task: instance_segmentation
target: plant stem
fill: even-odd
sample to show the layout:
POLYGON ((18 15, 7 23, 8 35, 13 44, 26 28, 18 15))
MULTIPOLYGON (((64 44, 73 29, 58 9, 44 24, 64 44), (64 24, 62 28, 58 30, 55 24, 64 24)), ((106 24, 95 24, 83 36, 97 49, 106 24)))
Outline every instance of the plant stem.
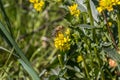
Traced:
MULTIPOLYGON (((93 27, 94 25, 94 20, 92 14, 91 6, 90 5, 90 0, 86 0, 87 4, 88 13, 90 18, 90 23, 93 27)), ((96 57, 98 61, 99 71, 100 69, 101 63, 99 55, 96 53, 98 52, 96 46, 94 48, 94 52, 96 57)), ((97 45, 98 43, 98 41, 96 37, 96 31, 94 27, 92 31, 93 33, 93 40, 97 45)), ((101 75, 101 79, 104 80, 104 75, 101 75)), ((103 71, 100 72, 103 73, 103 71)))
POLYGON ((117 13, 117 17, 118 29, 118 40, 119 38, 118 48, 120 48, 120 12, 117 13))
MULTIPOLYGON (((119 50, 117 45, 116 44, 114 37, 110 28, 109 29, 109 25, 106 17, 104 13, 104 11, 102 14, 106 22, 107 26, 106 25, 109 35, 110 33, 110 37, 111 37, 114 48, 118 51, 119 50)), ((119 29, 118 28, 118 30, 119 30, 119 29)))
POLYGON ((86 62, 84 57, 82 53, 81 55, 83 59, 84 66, 86 74, 88 79, 90 80, 90 77, 88 71, 86 62))
POLYGON ((90 24, 94 26, 94 20, 92 14, 90 3, 90 0, 86 0, 86 1, 88 12, 90 19, 90 24))
POLYGON ((63 69, 64 67, 64 66, 62 62, 61 56, 62 55, 58 54, 58 59, 60 64, 63 69))

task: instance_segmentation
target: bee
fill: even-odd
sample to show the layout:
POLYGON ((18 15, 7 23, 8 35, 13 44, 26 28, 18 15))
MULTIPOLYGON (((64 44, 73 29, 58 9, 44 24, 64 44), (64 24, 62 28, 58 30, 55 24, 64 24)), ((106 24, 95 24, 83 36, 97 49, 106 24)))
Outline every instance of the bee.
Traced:
POLYGON ((64 27, 62 26, 58 26, 53 30, 52 35, 53 36, 57 36, 58 34, 59 33, 64 31, 64 27))

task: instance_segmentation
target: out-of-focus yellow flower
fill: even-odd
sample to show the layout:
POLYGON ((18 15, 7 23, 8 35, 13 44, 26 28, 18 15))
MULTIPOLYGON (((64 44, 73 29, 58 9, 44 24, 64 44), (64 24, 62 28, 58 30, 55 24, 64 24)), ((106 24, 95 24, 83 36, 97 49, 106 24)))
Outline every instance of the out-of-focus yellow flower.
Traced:
POLYGON ((112 2, 111 0, 100 0, 99 5, 100 6, 96 9, 101 13, 103 10, 107 9, 108 11, 112 11, 113 9, 112 5, 113 7, 112 2))
POLYGON ((70 34, 70 29, 68 28, 65 32, 65 34, 69 36, 70 34))
POLYGON ((104 10, 103 9, 102 7, 97 7, 98 12, 100 13, 104 10))
POLYGON ((34 3, 38 3, 38 0, 29 0, 29 2, 34 3))
POLYGON ((77 58, 77 61, 78 63, 82 61, 83 59, 81 55, 80 54, 77 58))
POLYGON ((73 5, 68 7, 70 11, 70 14, 76 17, 78 17, 80 14, 80 10, 76 9, 78 8, 78 5, 77 4, 73 4, 73 5))
POLYGON ((54 44, 56 48, 62 51, 65 51, 70 49, 70 42, 71 40, 67 34, 66 33, 66 37, 62 32, 59 32, 57 36, 56 34, 56 38, 54 40, 54 44))
POLYGON ((113 5, 120 5, 120 0, 112 0, 113 5))
POLYGON ((112 26, 112 23, 110 22, 108 22, 108 26, 112 26))
POLYGON ((113 9, 113 5, 119 5, 120 4, 120 0, 100 0, 99 5, 100 6, 96 9, 101 13, 103 10, 107 9, 108 11, 112 11, 113 9))
POLYGON ((34 9, 36 9, 36 11, 41 11, 44 5, 45 4, 43 0, 39 1, 41 2, 35 3, 34 4, 34 9))

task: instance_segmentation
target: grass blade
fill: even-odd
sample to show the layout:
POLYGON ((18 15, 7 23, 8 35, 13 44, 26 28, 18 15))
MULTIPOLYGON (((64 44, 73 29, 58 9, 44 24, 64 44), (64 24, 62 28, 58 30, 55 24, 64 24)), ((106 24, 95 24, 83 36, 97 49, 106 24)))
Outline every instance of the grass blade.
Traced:
POLYGON ((13 38, 10 35, 6 28, 2 25, 0 21, 0 28, 3 33, 6 37, 8 39, 14 48, 17 54, 20 57, 21 60, 19 60, 23 67, 25 68, 25 70, 28 72, 29 75, 31 75, 32 78, 33 80, 39 80, 39 78, 38 76, 32 67, 29 61, 27 60, 27 58, 25 57, 24 53, 21 51, 21 49, 18 47, 17 43, 15 42, 15 40, 13 40, 13 38), (27 68, 29 68, 29 70, 27 68), (21 60, 23 60, 21 61, 21 60), (26 68, 26 67, 28 67, 26 68), (31 70, 29 71, 29 70, 31 70), (24 62, 24 63, 23 63, 24 62))
POLYGON ((0 6, 2 14, 5 20, 9 30, 12 37, 13 37, 13 35, 10 22, 8 17, 6 13, 1 0, 0 1, 0 6))

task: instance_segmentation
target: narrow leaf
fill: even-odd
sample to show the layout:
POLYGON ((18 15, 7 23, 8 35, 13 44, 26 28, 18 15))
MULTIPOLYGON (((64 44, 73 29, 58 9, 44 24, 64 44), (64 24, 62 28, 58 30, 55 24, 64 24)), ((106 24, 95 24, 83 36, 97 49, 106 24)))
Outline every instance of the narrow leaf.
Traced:
MULTIPOLYGON (((34 80, 39 80, 39 77, 38 76, 32 67, 30 63, 27 59, 24 54, 18 46, 16 42, 15 43, 15 39, 14 41, 13 39, 7 30, 1 23, 0 21, 0 29, 6 37, 10 42, 14 48, 17 54, 20 58, 25 64, 27 67, 27 68, 31 69, 29 70, 33 72, 29 73, 31 72, 28 72, 28 69, 27 71, 25 67, 25 69, 31 76, 33 79, 34 80)), ((24 67, 23 63, 22 66, 24 67)))

